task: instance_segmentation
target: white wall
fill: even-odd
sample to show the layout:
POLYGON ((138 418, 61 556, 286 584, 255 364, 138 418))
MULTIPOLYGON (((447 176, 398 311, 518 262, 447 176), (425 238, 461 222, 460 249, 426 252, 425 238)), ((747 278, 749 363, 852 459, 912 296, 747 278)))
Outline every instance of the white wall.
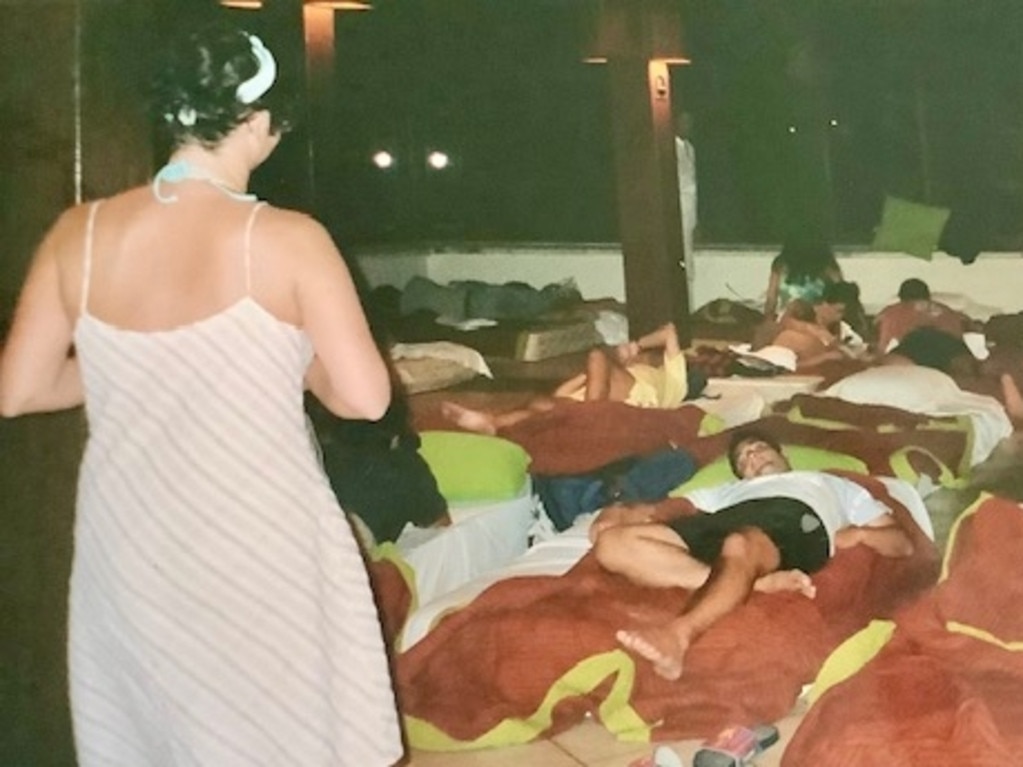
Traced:
MULTIPOLYGON (((357 257, 372 285, 390 284, 400 288, 415 274, 443 284, 458 279, 477 279, 496 284, 518 280, 537 287, 573 278, 585 298, 625 298, 620 248, 614 245, 546 246, 501 246, 413 253, 368 253, 357 257)), ((872 312, 895 300, 898 285, 909 276, 926 280, 935 296, 981 320, 996 312, 1017 312, 1023 310, 1023 257, 1018 253, 984 253, 970 266, 939 251, 930 262, 897 253, 839 253, 839 263, 847 279, 858 282, 865 307, 872 312)), ((761 305, 775 250, 696 250, 692 308, 696 308, 720 296, 761 305)))

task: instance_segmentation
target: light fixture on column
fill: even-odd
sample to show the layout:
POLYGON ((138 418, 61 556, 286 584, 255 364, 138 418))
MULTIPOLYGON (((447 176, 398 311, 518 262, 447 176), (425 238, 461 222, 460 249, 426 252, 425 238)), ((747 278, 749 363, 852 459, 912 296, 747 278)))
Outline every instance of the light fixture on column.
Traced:
POLYGON ((305 0, 304 4, 307 6, 326 8, 337 11, 357 11, 372 10, 372 5, 368 2, 364 2, 360 0, 305 0))
MULTIPOLYGON (((339 11, 349 11, 353 10, 360 11, 373 9, 371 4, 360 0, 305 0, 304 5, 309 6, 326 8, 339 11)), ((260 10, 263 6, 262 0, 220 0, 220 4, 224 7, 247 10, 260 10)))

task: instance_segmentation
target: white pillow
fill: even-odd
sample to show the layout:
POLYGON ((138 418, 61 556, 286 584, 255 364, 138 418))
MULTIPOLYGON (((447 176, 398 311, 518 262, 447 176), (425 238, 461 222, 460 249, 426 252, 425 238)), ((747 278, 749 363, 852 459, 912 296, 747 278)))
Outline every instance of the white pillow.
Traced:
POLYGON ((915 365, 885 365, 858 372, 840 380, 819 394, 823 396, 833 397, 858 404, 875 404, 895 407, 911 412, 927 412, 943 402, 962 395, 953 379, 946 374, 931 368, 915 365))

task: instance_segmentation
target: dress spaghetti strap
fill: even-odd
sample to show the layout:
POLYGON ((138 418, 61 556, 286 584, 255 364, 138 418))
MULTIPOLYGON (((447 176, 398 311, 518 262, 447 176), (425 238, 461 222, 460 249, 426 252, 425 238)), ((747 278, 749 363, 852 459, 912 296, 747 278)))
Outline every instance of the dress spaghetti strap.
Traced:
POLYGON ((96 215, 102 201, 96 201, 91 204, 88 216, 85 237, 83 261, 83 270, 80 299, 79 314, 84 315, 87 310, 87 302, 91 279, 94 227, 96 215))
POLYGON ((252 232, 257 213, 260 209, 267 204, 264 202, 258 202, 251 210, 247 220, 244 237, 244 259, 246 296, 251 298, 251 242, 252 232))

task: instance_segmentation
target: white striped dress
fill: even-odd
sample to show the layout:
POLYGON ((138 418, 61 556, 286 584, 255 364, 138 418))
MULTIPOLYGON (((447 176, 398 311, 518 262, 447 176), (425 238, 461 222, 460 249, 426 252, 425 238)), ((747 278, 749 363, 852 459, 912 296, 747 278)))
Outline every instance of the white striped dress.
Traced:
MULTIPOLYGON (((69 655, 71 703, 80 767, 285 765, 373 767, 392 764, 403 754, 399 726, 379 621, 360 552, 317 459, 303 413, 303 377, 313 352, 305 332, 273 317, 248 295, 212 317, 168 331, 136 332, 112 326, 87 313, 94 205, 87 228, 81 314, 74 333, 85 386, 89 437, 80 475, 70 602, 69 655)), ((248 284, 248 231, 244 264, 248 284)))

